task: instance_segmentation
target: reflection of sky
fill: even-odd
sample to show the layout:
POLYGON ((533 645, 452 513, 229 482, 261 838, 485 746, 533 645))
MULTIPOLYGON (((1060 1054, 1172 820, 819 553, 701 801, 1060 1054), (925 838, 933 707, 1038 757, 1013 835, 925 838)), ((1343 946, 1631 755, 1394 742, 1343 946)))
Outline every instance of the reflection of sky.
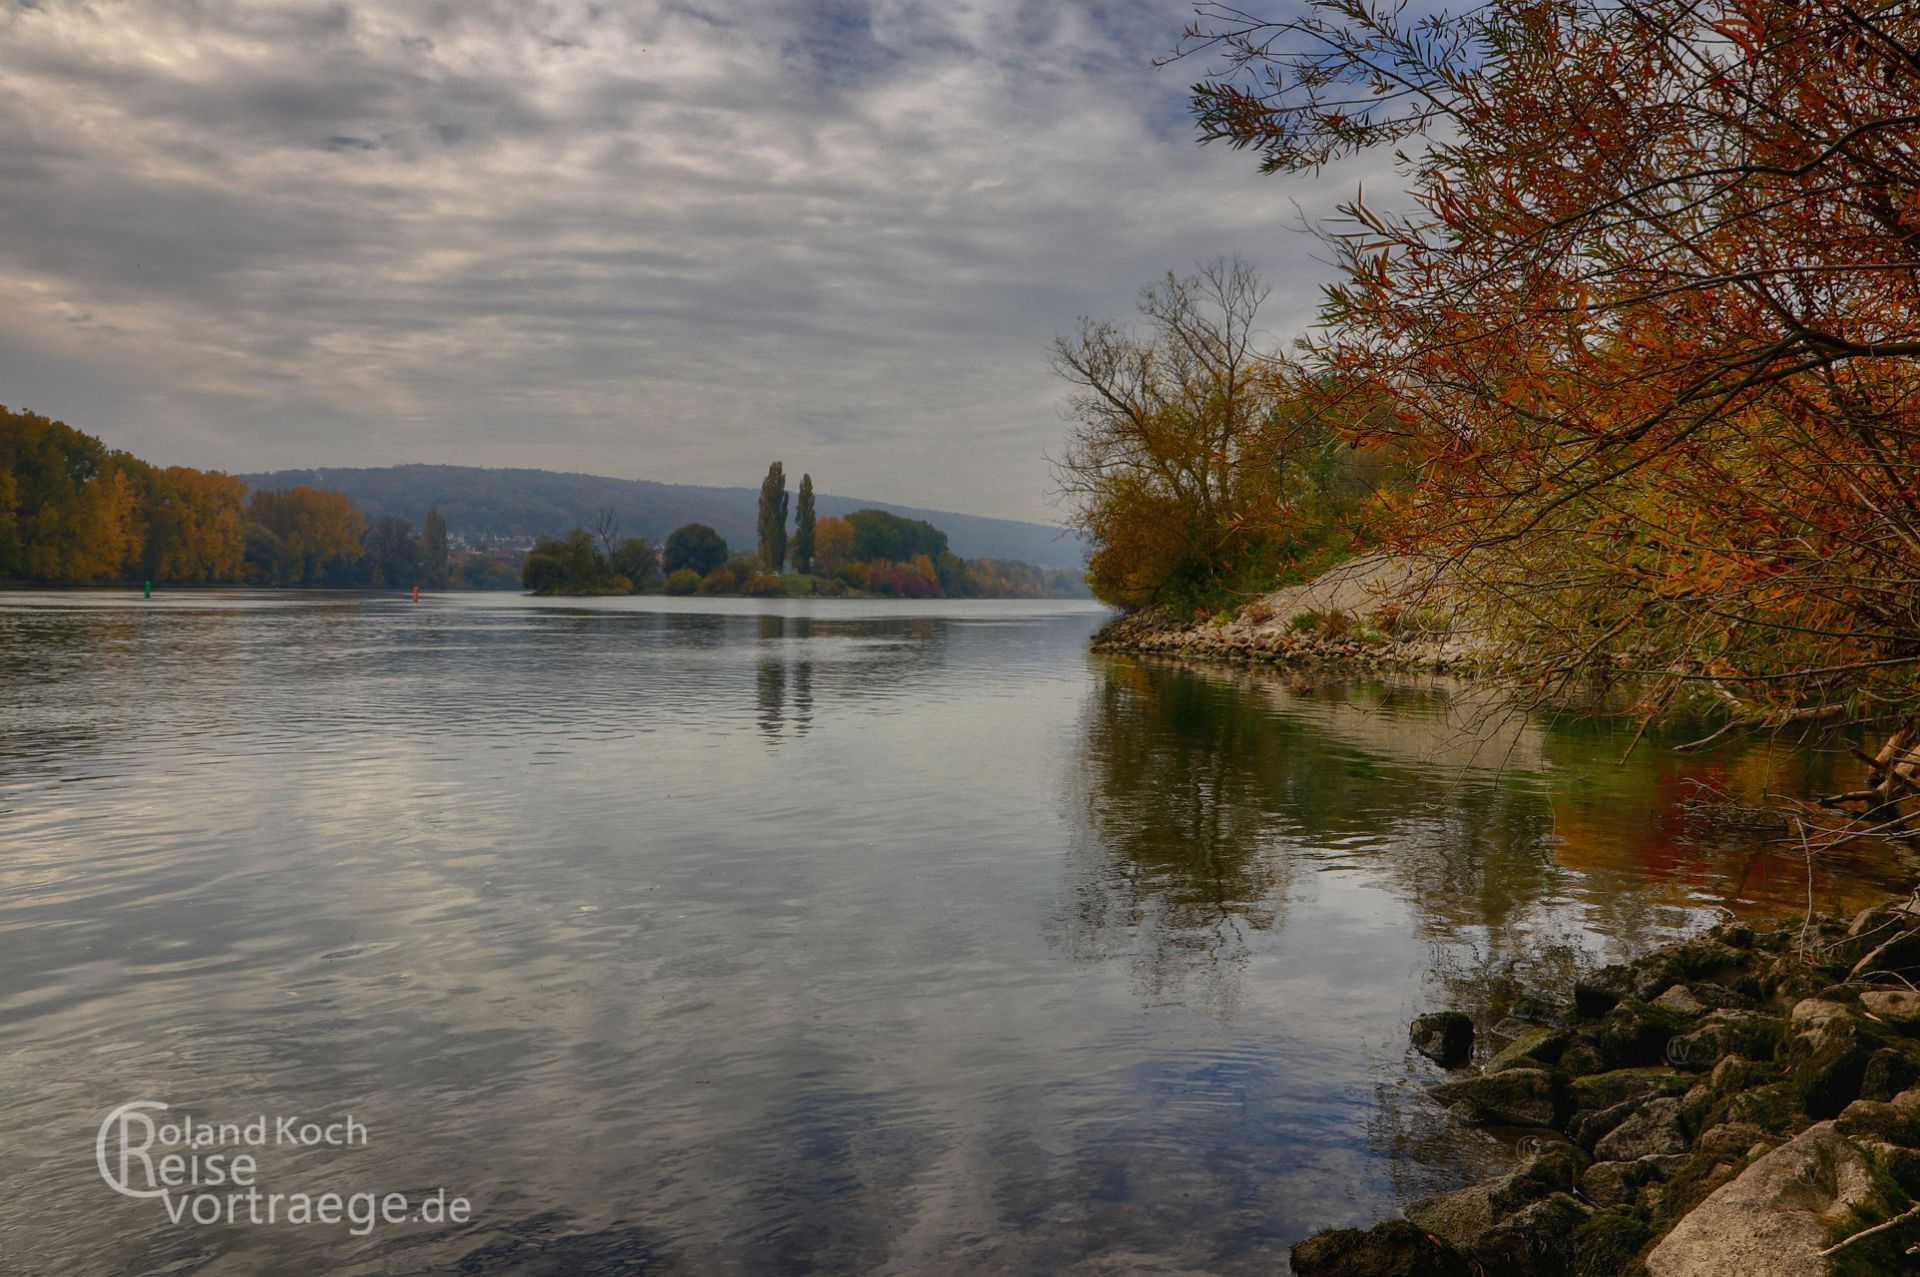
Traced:
POLYGON ((1241 676, 1166 673, 1083 654, 1100 611, 1079 605, 545 605, 522 599, 180 595, 167 608, 59 595, 0 599, 0 667, 44 673, 0 682, 0 807, 9 849, 0 869, 0 1087, 0 1172, 24 1189, 0 1226, 0 1248, 43 1271, 115 1272, 214 1247, 230 1272, 323 1255, 341 1271, 511 1268, 542 1253, 562 1272, 641 1256, 668 1272, 943 1270, 1050 1273, 1126 1263, 1265 1274, 1305 1231, 1390 1210, 1397 1193, 1447 1182, 1483 1144, 1412 1165, 1390 1152, 1438 1149, 1444 1118, 1418 1096, 1404 1023, 1435 1000, 1472 997, 1499 960, 1604 923, 1653 937, 1699 913, 1627 862, 1573 870, 1557 863, 1548 791, 1386 752, 1365 716, 1398 712, 1406 741, 1431 727, 1420 705, 1286 693, 1241 676), (368 1150, 262 1160, 271 1187, 451 1188, 475 1196, 480 1219, 466 1231, 371 1238, 155 1229, 156 1211, 103 1197, 83 1154, 97 1116, 135 1093, 170 1099, 203 1116, 352 1110, 372 1131, 368 1150))

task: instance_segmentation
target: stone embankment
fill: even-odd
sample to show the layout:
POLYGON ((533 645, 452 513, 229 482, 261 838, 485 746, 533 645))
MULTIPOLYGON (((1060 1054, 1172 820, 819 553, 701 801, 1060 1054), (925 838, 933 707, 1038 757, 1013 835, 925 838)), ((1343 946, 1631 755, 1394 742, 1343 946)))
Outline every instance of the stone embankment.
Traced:
POLYGON ((1499 1179, 1412 1204, 1401 1221, 1316 1235, 1293 1248, 1297 1277, 1812 1277, 1920 1272, 1920 898, 1868 909, 1852 920, 1820 919, 1770 930, 1734 924, 1582 978, 1567 1003, 1536 1002, 1531 1023, 1505 1020, 1491 1041, 1458 1012, 1423 1016, 1413 1024, 1413 1047, 1463 1076, 1436 1086, 1434 1096, 1467 1124, 1531 1129, 1520 1142, 1530 1155, 1499 1179))

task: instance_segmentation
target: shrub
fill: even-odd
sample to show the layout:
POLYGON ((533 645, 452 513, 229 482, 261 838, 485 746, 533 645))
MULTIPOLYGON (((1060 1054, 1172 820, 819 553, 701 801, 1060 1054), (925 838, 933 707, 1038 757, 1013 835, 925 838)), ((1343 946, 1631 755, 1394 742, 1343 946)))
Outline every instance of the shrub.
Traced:
POLYGON ((665 582, 665 590, 668 594, 679 595, 691 595, 699 588, 701 581, 699 574, 689 568, 681 568, 669 575, 665 582))
POLYGON ((753 597, 786 597, 788 592, 779 579, 764 572, 758 572, 749 576, 744 583, 743 589, 746 594, 753 597))
POLYGON ((1275 613, 1271 604, 1265 597, 1255 597, 1241 607, 1239 614, 1242 620, 1252 625, 1262 625, 1272 619, 1275 613))
POLYGON ((1322 627, 1325 617, 1320 611, 1308 609, 1297 613, 1290 618, 1288 628, 1293 632, 1306 634, 1318 631, 1322 627))
POLYGON ((699 593, 703 595, 722 595, 732 592, 736 587, 738 582, 734 575, 723 567, 715 569, 702 578, 699 583, 699 593))

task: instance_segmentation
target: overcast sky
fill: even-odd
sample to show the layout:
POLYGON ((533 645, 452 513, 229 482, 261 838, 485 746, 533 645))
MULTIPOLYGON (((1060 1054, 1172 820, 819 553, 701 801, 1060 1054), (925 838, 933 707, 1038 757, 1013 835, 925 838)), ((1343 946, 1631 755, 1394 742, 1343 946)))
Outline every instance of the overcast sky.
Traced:
POLYGON ((49 413, 154 461, 236 470, 417 461, 536 466, 684 482, 753 486, 774 457, 834 492, 1007 517, 1052 518, 1046 461, 1064 431, 1046 346, 1081 313, 1119 317, 1152 277, 1219 253, 1243 254, 1277 285, 1266 319, 1278 340, 1309 322, 1325 272, 1294 221, 1353 195, 1355 177, 1262 178, 1250 156, 1194 144, 1184 93, 1198 67, 1152 68, 1191 16, 1174 0, 1097 5, 1038 0, 650 3, 495 0, 264 3, 258 0, 0 0, 0 404, 49 413))

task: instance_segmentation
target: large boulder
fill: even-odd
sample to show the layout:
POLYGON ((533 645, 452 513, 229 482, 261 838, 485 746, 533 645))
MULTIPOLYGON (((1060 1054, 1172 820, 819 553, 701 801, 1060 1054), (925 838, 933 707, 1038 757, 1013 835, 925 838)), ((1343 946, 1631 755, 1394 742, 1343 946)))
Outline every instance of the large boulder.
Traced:
POLYGON ((1871 1172, 1863 1155, 1829 1122, 1821 1122, 1755 1162, 1684 1216, 1646 1258, 1648 1277, 1827 1277, 1828 1265, 1820 1252, 1832 1242, 1828 1226, 1844 1219, 1852 1209, 1871 1206, 1875 1196, 1871 1172))
POLYGON ((1455 1249, 1406 1221, 1390 1221, 1369 1230, 1349 1229, 1324 1232, 1295 1245, 1289 1254, 1294 1277, 1474 1277, 1469 1261, 1455 1249))

